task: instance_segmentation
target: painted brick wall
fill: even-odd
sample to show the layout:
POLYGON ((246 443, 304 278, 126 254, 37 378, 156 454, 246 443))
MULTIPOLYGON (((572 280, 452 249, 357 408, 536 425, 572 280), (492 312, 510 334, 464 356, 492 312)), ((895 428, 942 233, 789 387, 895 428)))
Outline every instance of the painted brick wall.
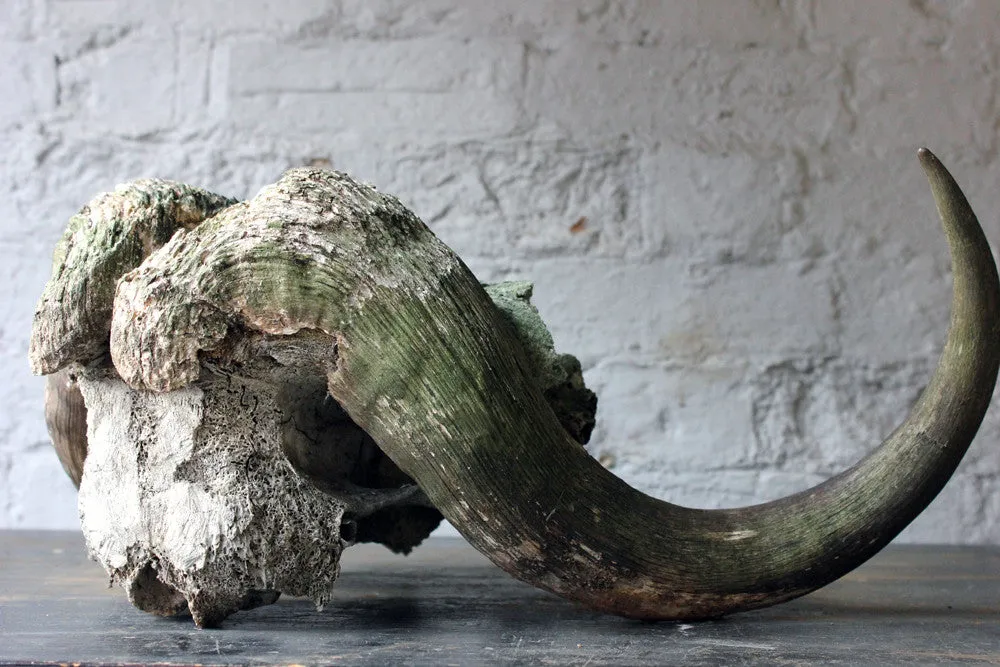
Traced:
MULTIPOLYGON (((143 175, 168 177, 245 198, 295 164, 331 164, 401 196, 487 280, 524 276, 536 282, 536 301, 562 349, 579 354, 601 399, 599 426, 589 449, 635 486, 672 501, 705 507, 754 503, 804 488, 855 462, 899 422, 928 378, 946 331, 950 290, 948 255, 914 151, 924 143, 938 153, 965 187, 993 242, 1000 240, 1000 165, 998 161, 1000 4, 992 0, 797 0, 540 0, 218 0, 0 0, 0 432, 0 527, 76 527, 75 495, 49 447, 41 413, 42 382, 28 373, 26 357, 31 315, 64 221, 94 194, 143 175)), ((914 541, 1000 543, 1000 406, 996 408, 948 489, 902 538, 914 541)))

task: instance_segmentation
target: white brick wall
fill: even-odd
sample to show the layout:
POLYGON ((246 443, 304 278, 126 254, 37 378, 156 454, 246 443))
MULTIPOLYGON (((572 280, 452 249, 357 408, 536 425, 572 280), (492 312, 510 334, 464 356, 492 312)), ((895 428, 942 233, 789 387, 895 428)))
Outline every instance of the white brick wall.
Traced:
MULTIPOLYGON (((929 376, 948 325, 948 254, 914 152, 923 143, 938 152, 966 189, 993 242, 1000 241, 1000 76, 1000 3, 990 0, 945 1, 689 0, 227 0, 0 0, 0 377, 0 527, 75 527, 74 493, 49 447, 41 413, 42 381, 29 375, 25 356, 33 306, 47 275, 51 250, 67 218, 93 195, 125 180, 146 176, 174 178, 245 198, 292 166, 322 160, 401 196, 486 279, 527 276, 536 282, 536 300, 562 349, 579 354, 602 401, 592 450, 635 486, 672 501, 707 507, 757 502, 804 488, 856 461, 901 419, 929 376)), ((1000 542, 1000 405, 996 408, 948 489, 902 538, 913 541, 1000 542)))

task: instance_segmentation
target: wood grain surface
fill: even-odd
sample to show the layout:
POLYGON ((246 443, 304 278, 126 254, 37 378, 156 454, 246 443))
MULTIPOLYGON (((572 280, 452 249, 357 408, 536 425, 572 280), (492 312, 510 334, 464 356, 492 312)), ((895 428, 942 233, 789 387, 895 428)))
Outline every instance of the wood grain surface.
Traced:
POLYGON ((642 623, 588 611, 511 579, 458 539, 433 539, 407 557, 397 556, 378 546, 353 547, 345 553, 343 573, 333 602, 319 613, 307 600, 283 598, 275 605, 235 614, 216 630, 199 630, 188 620, 170 620, 147 615, 129 606, 121 589, 109 589, 103 571, 87 559, 81 537, 75 533, 0 531, 0 665, 49 663, 197 665, 262 664, 463 665, 486 664, 525 665, 625 665, 842 664, 1000 664, 1000 548, 893 546, 843 579, 811 595, 780 606, 704 623, 642 623))

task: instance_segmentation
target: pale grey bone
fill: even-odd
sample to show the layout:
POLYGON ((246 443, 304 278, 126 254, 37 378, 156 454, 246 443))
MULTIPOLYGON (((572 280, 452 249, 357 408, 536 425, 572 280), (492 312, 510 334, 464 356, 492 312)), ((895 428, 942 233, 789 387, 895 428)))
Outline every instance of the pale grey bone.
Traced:
MULTIPOLYGON (((55 269, 37 310, 30 357, 36 373, 70 372, 86 403, 87 438, 73 444, 84 461, 79 500, 82 526, 91 554, 126 591, 135 606, 160 615, 192 614, 199 626, 215 625, 232 612, 275 601, 280 592, 309 596, 320 607, 329 599, 343 549, 359 540, 380 542, 403 553, 420 543, 442 519, 420 489, 396 467, 326 392, 326 369, 302 365, 301 359, 322 359, 331 340, 312 331, 277 338, 245 332, 233 321, 225 361, 204 357, 198 381, 191 388, 159 394, 136 390, 121 381, 107 354, 110 313, 117 279, 152 255, 175 234, 182 235, 234 202, 183 184, 151 179, 126 184, 93 200, 72 219, 56 252, 55 269)), ((578 360, 555 352, 550 334, 530 301, 531 283, 509 282, 485 287, 522 343, 529 363, 553 408, 573 436, 585 443, 592 427, 597 400, 584 384, 578 360)))

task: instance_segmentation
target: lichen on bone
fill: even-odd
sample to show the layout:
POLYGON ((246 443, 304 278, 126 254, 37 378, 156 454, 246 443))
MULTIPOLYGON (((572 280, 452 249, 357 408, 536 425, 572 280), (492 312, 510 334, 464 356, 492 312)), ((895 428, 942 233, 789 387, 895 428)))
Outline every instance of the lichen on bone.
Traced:
MULTIPOLYGON (((166 392, 129 384, 150 360, 130 358, 128 373, 112 361, 127 353, 114 347, 115 336, 127 337, 132 322, 112 324, 114 304, 140 296, 129 285, 150 264, 170 261, 170 253, 185 252, 189 232, 217 214, 237 225, 252 207, 188 186, 161 180, 134 181, 98 197, 72 219, 56 253, 55 268, 37 309, 30 356, 36 373, 68 372, 82 393, 87 417, 86 453, 79 498, 82 528, 91 554, 125 590, 135 607, 160 615, 191 614, 199 626, 214 626, 236 611, 274 602, 281 593, 308 596, 320 607, 331 598, 342 550, 357 542, 377 542, 402 553, 416 547, 443 518, 417 486, 378 447, 328 393, 326 375, 336 366, 336 336, 310 327, 272 333, 201 303, 182 304, 182 317, 199 318, 212 350, 189 357, 183 385, 166 392)), ((558 419, 575 439, 585 444, 593 427, 596 398, 584 385, 578 360, 555 352, 551 337, 530 301, 531 283, 519 282, 484 286, 512 328, 558 419)), ((154 279, 154 290, 176 290, 169 270, 154 279)), ((366 293, 355 290, 352 306, 363 307, 366 293)), ((145 313, 145 301, 129 303, 134 312, 145 313)))

